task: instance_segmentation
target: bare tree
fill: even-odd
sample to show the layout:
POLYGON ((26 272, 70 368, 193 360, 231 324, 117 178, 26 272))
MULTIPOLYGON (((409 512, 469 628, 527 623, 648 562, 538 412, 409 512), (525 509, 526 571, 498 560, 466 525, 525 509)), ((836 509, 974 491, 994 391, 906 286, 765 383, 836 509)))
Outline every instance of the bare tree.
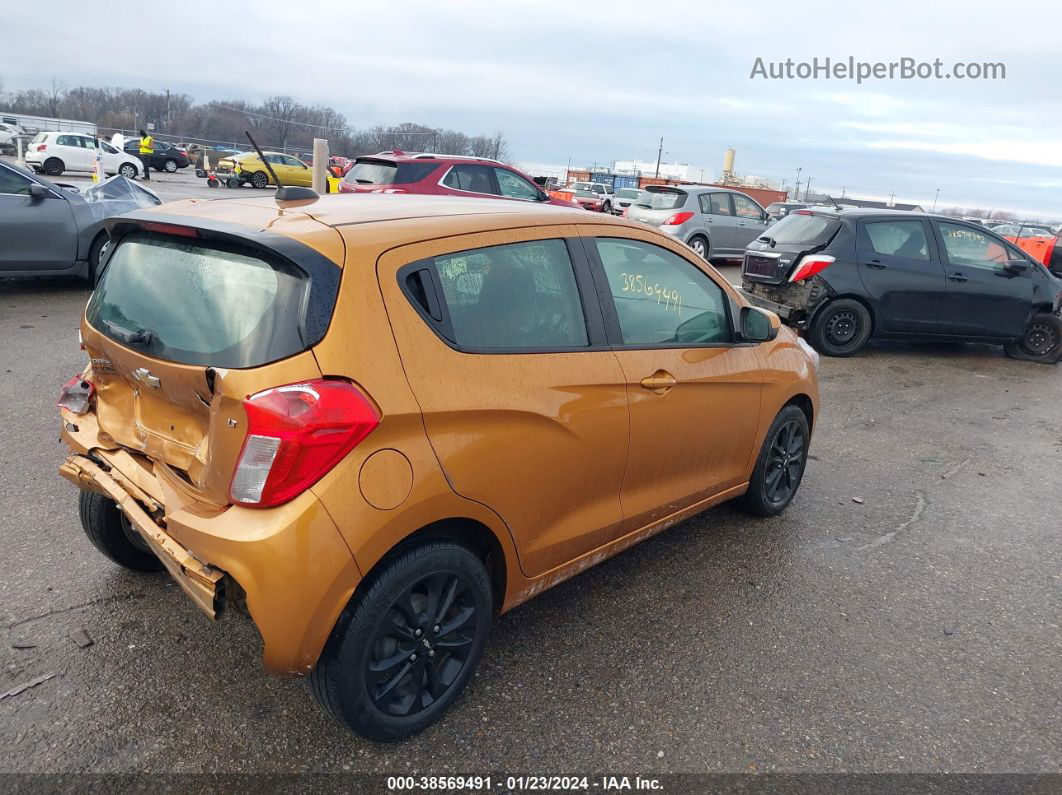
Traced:
POLYGON ((281 148, 286 147, 300 109, 299 104, 290 96, 277 95, 268 98, 264 101, 259 110, 262 117, 259 121, 260 126, 271 134, 274 141, 278 143, 281 148))

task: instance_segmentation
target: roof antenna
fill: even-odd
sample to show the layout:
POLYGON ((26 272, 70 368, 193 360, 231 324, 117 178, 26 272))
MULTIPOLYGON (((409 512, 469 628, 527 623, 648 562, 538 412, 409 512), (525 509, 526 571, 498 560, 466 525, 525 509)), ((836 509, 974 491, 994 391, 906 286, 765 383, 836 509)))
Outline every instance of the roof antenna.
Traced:
POLYGON ((825 194, 827 198, 833 205, 837 210, 841 210, 844 208, 836 202, 829 194, 825 194))
POLYGON ((274 199, 278 202, 296 202, 309 203, 318 199, 319 194, 309 188, 293 186, 282 186, 272 166, 248 130, 245 134, 255 150, 263 164, 269 172, 277 188, 274 199))

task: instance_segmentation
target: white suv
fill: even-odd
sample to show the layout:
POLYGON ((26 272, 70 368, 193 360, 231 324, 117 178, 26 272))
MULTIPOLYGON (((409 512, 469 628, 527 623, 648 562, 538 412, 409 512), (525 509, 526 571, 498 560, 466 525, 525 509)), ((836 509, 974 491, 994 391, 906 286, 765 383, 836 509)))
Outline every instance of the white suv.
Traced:
MULTIPOLYGON (((25 156, 26 163, 38 173, 42 172, 53 177, 68 171, 93 172, 95 161, 96 139, 88 135, 58 132, 40 132, 29 142, 25 156)), ((105 174, 120 174, 130 179, 136 178, 143 167, 139 159, 120 150, 101 140, 99 144, 103 152, 102 158, 105 174)))

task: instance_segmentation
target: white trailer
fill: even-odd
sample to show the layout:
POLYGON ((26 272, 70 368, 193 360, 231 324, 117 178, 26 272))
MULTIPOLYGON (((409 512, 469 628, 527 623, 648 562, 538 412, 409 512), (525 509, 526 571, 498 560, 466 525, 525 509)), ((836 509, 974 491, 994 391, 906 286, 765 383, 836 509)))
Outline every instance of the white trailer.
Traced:
POLYGON ((49 117, 32 116, 0 110, 0 122, 20 128, 25 135, 32 136, 39 132, 49 131, 70 132, 96 136, 97 132, 97 125, 91 122, 49 117))

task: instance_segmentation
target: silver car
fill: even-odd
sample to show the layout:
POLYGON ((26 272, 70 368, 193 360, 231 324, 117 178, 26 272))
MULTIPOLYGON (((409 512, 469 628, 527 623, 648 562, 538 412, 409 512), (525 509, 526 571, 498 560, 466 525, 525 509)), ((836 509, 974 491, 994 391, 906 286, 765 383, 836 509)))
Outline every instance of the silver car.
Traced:
POLYGON ((614 196, 614 203, 612 208, 612 212, 617 215, 621 215, 643 192, 640 188, 628 188, 617 189, 614 196))
POLYGON ((696 185, 662 186, 648 186, 628 209, 627 217, 658 228, 684 242, 703 258, 741 258, 748 244, 764 233, 768 223, 768 215, 761 206, 747 195, 734 190, 696 185))

